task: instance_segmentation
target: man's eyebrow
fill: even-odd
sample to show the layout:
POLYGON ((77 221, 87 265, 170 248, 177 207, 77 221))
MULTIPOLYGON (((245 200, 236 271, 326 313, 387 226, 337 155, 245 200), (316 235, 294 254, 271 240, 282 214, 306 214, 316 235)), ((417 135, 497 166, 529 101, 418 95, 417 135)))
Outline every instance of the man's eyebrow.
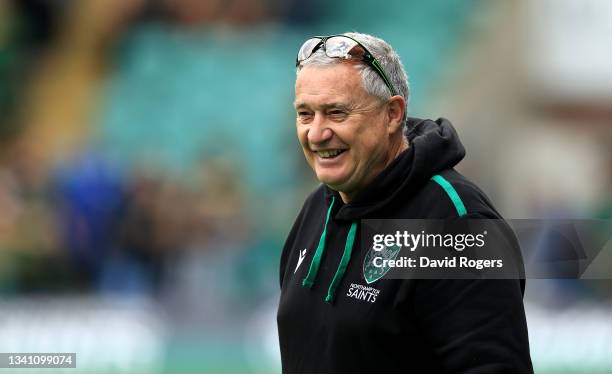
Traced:
MULTIPOLYGON (((323 104, 317 107, 321 108, 323 110, 327 110, 333 108, 337 108, 347 110, 351 108, 351 107, 348 103, 338 102, 333 102, 335 103, 323 104)), ((311 106, 303 102, 295 102, 294 105, 295 109, 308 108, 312 107, 311 106)))
POLYGON ((338 102, 334 102, 336 103, 325 104, 321 106, 323 110, 331 109, 333 108, 346 110, 350 109, 350 105, 348 103, 338 102))
POLYGON ((295 109, 306 108, 310 107, 305 103, 303 102, 294 102, 294 105, 295 109))

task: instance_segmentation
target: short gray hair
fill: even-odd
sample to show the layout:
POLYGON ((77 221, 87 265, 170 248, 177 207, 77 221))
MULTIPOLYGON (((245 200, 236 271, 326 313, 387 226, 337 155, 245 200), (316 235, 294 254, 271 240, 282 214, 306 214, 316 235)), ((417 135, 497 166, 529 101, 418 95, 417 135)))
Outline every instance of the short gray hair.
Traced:
MULTIPOLYGON (((356 40, 367 48, 379 62, 400 96, 404 97, 406 104, 403 121, 403 126, 406 127, 406 121, 408 109, 409 95, 409 87, 408 78, 399 56, 393 48, 383 40, 368 34, 353 32, 349 32, 343 34, 356 40)), ((391 92, 383 80, 374 69, 364 64, 359 64, 362 81, 363 86, 367 93, 384 101, 391 97, 391 92)), ((319 49, 309 58, 301 62, 297 69, 298 73, 302 67, 308 65, 328 65, 340 63, 341 59, 328 57, 322 49, 319 49)))

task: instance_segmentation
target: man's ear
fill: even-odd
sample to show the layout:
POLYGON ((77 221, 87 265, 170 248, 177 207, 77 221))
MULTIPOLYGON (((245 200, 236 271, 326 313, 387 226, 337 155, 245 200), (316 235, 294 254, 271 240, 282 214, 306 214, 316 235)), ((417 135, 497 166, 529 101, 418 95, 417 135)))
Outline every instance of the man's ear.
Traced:
POLYGON ((388 110, 387 114, 389 119, 388 130, 389 134, 392 134, 399 130, 401 132, 402 122, 402 118, 404 117, 405 107, 405 100, 402 96, 396 95, 389 99, 387 110, 388 110))

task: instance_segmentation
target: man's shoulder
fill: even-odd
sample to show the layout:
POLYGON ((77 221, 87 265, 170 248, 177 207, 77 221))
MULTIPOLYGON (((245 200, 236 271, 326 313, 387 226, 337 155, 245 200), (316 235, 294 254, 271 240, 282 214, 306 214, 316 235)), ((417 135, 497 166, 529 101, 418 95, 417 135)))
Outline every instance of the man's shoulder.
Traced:
POLYGON ((313 214, 317 214, 321 211, 326 209, 326 198, 328 193, 324 185, 322 183, 306 196, 299 213, 298 220, 313 214))
POLYGON ((454 169, 447 169, 431 177, 419 192, 422 197, 427 200, 435 215, 481 216, 492 218, 501 218, 501 217, 488 197, 475 183, 454 169))
POLYGON ((324 209, 326 204, 326 200, 328 197, 329 192, 327 190, 324 184, 320 184, 307 195, 302 205, 302 211, 316 209, 324 209))
POLYGON ((327 194, 327 192, 324 184, 321 183, 313 190, 308 194, 303 204, 303 206, 314 205, 323 203, 327 194))

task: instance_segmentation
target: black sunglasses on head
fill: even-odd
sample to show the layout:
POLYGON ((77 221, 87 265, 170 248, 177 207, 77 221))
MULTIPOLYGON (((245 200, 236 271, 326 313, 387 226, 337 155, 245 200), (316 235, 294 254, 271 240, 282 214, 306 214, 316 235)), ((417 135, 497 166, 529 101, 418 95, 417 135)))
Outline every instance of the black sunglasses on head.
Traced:
POLYGON ((331 36, 316 36, 306 40, 299 50, 296 59, 296 68, 302 62, 312 56, 318 49, 323 48, 327 56, 331 58, 339 58, 362 61, 372 68, 383 80, 386 86, 390 89, 392 96, 397 95, 398 93, 379 62, 360 42, 350 37, 343 35, 333 35, 331 36))

